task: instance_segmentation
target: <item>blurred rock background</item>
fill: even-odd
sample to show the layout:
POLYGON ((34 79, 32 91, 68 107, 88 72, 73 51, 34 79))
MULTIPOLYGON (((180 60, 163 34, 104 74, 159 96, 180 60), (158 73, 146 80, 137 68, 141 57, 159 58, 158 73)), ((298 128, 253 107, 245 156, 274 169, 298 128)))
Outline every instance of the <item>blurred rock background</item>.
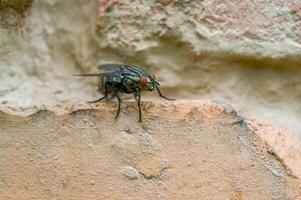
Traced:
MULTIPOLYGON (((84 102, 98 95, 95 86, 96 80, 77 79, 71 76, 75 73, 95 71, 98 63, 126 63, 140 65, 157 74, 167 95, 183 99, 192 99, 210 101, 221 101, 232 105, 246 116, 272 120, 297 133, 300 129, 301 107, 301 7, 300 0, 288 1, 234 1, 230 2, 197 0, 191 1, 131 1, 101 0, 97 1, 69 0, 64 1, 54 0, 37 1, 27 0, 1 0, 0 13, 0 67, 1 71, 0 102, 15 105, 26 106, 64 102, 84 102)), ((156 94, 148 94, 149 98, 153 98, 156 94)))
MULTIPOLYGON (((64 0, 0 0, 0 104, 23 110, 30 109, 34 106, 47 105, 83 103, 98 96, 95 79, 75 78, 73 74, 83 72, 95 72, 97 64, 110 63, 123 63, 141 65, 156 74, 166 95, 175 97, 179 100, 197 100, 231 105, 250 121, 262 121, 261 126, 267 123, 269 139, 276 140, 281 129, 290 134, 294 139, 290 140, 287 150, 300 148, 301 126, 301 0, 242 1, 238 0, 231 1, 209 0, 147 0, 143 1, 133 0, 64 0)), ((143 96, 144 101, 159 99, 155 93, 148 93, 143 96)))

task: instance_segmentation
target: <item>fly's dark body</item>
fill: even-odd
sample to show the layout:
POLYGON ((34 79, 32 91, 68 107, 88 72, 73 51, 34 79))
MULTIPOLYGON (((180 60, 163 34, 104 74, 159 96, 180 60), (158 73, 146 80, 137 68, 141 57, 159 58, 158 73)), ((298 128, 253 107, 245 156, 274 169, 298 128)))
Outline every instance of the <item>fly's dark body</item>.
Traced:
POLYGON ((76 76, 100 76, 99 85, 99 91, 103 93, 104 96, 94 101, 88 103, 94 103, 102 100, 108 97, 108 93, 113 93, 113 97, 116 97, 118 101, 118 109, 115 118, 117 118, 120 112, 121 100, 119 94, 120 93, 134 94, 136 100, 137 100, 139 112, 139 122, 143 121, 142 120, 141 108, 140 104, 141 94, 142 91, 152 91, 156 88, 160 97, 164 98, 168 100, 175 100, 166 97, 162 94, 159 88, 159 83, 156 81, 155 76, 146 71, 139 67, 129 65, 117 64, 107 64, 98 66, 100 73, 92 74, 81 74, 76 76))

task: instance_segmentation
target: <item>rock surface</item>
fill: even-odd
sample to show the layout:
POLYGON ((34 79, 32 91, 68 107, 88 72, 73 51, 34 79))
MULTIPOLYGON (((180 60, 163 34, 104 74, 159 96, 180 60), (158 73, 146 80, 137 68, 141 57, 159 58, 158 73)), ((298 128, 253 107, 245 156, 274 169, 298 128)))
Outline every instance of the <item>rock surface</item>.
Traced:
MULTIPOLYGON (((135 56, 135 53, 160 49, 164 52, 164 47, 178 47, 182 45, 186 46, 188 50, 187 55, 215 54, 219 57, 222 53, 246 56, 277 58, 301 56, 301 8, 300 0, 294 0, 290 1, 282 0, 263 1, 265 0, 247 1, 236 0, 232 1, 208 0, 195 0, 191 1, 175 0, 158 1, 154 0, 148 1, 129 0, 121 1, 114 1, 100 0, 99 13, 99 32, 102 36, 101 44, 105 47, 112 48, 125 54, 135 56), (161 40, 165 37, 171 40, 161 40)), ((167 55, 177 51, 180 48, 176 48, 171 51, 164 53, 167 55)), ((154 57, 160 54, 146 54, 146 58, 150 56, 154 57)), ((177 67, 181 63, 176 63, 173 67, 177 67)), ((146 61, 152 62, 152 59, 146 61)))
POLYGON ((137 111, 134 102, 128 102, 123 105, 123 112, 118 120, 113 120, 112 112, 115 105, 108 103, 101 103, 93 106, 81 105, 71 108, 63 105, 55 109, 40 111, 27 116, 20 116, 1 112, 0 117, 0 153, 1 157, 0 186, 1 197, 5 199, 296 199, 301 197, 299 180, 284 162, 271 152, 270 149, 236 112, 222 105, 207 105, 196 102, 168 103, 158 103, 147 102, 143 103, 144 117, 144 123, 137 123, 137 111))

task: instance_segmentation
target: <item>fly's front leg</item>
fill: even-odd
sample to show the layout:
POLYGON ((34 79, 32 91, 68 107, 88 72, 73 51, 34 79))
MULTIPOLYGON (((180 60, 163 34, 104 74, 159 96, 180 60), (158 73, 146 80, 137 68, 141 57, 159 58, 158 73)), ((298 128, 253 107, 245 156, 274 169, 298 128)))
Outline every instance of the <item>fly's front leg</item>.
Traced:
POLYGON ((159 87, 156 83, 155 86, 158 92, 159 96, 167 100, 174 100, 176 99, 165 97, 167 96, 164 96, 159 88, 159 87))
POLYGON ((138 92, 134 94, 135 96, 136 101, 137 101, 139 112, 139 121, 137 122, 142 122, 142 117, 141 106, 140 99, 141 101, 141 96, 139 92, 138 92))

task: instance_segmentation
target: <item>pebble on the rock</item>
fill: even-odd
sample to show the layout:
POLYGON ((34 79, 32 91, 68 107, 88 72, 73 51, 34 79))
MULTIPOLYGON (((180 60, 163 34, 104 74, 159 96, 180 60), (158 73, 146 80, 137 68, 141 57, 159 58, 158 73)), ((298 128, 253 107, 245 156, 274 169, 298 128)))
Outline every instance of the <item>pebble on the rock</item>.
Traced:
POLYGON ((131 166, 127 166, 127 168, 126 166, 123 173, 127 178, 132 179, 137 179, 139 177, 139 173, 136 169, 131 166))

